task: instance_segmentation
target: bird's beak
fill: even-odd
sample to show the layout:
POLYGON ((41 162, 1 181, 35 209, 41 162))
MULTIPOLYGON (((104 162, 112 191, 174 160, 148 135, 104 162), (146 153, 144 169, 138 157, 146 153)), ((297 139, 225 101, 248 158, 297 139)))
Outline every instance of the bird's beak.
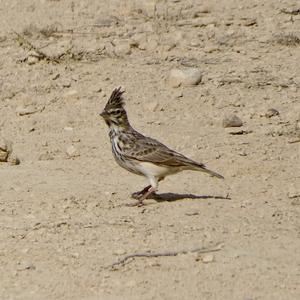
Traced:
POLYGON ((100 113, 98 114, 105 119, 107 118, 108 114, 104 111, 103 111, 100 113))

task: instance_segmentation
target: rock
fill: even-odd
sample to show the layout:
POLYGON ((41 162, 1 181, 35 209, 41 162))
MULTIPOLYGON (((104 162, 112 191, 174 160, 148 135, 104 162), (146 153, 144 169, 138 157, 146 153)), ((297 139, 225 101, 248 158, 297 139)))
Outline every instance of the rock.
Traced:
POLYGON ((155 16, 154 15, 156 11, 157 1, 155 0, 150 0, 144 1, 136 0, 134 1, 133 2, 133 10, 137 11, 138 12, 146 15, 149 17, 155 16))
POLYGON ((53 160, 54 160, 53 154, 52 156, 48 151, 39 155, 38 160, 42 161, 53 160))
POLYGON ((214 261, 214 255, 211 253, 206 253, 208 254, 204 254, 202 257, 202 262, 205 263, 210 263, 214 261))
POLYGON ((9 153, 1 149, 0 150, 0 162, 6 162, 8 158, 9 154, 9 153))
POLYGON ((295 206, 299 206, 300 204, 300 195, 299 198, 295 198, 291 201, 291 205, 295 206))
POLYGON ((10 165, 18 165, 20 164, 20 160, 17 156, 13 155, 12 155, 8 157, 8 160, 7 160, 10 165))
POLYGON ((179 98, 183 97, 183 91, 182 91, 179 90, 175 92, 174 95, 175 98, 179 98))
POLYGON ((268 109, 265 115, 265 117, 270 118, 274 116, 278 116, 279 115, 279 111, 275 110, 277 109, 271 108, 269 109, 268 109))
POLYGON ((72 82, 70 81, 72 80, 67 79, 63 79, 61 83, 63 88, 67 88, 71 87, 72 82))
POLYGON ((7 162, 7 161, 9 157, 12 152, 12 142, 1 137, 0 138, 0 162, 7 162))
POLYGON ((72 158, 75 157, 80 156, 80 154, 78 150, 72 145, 68 147, 67 146, 66 152, 68 156, 68 157, 72 158))
POLYGON ((118 45, 116 45, 116 47, 114 49, 115 54, 118 56, 123 56, 130 55, 131 53, 131 48, 129 43, 122 43, 118 45))
POLYGON ((32 105, 28 105, 30 106, 18 106, 16 109, 16 113, 20 116, 28 115, 33 114, 39 111, 37 108, 32 105))
POLYGON ((292 184, 292 185, 289 186, 288 190, 288 194, 287 194, 289 198, 293 199, 294 198, 300 198, 300 188, 292 184))
POLYGON ((187 86, 196 85, 200 83, 202 78, 202 74, 200 70, 196 68, 189 68, 185 69, 172 69, 169 76, 169 83, 172 87, 187 86))
POLYGON ((32 263, 28 261, 21 261, 23 262, 18 262, 18 266, 17 269, 18 271, 29 270, 34 270, 36 268, 33 263, 32 263))
POLYGON ((68 131, 73 131, 73 127, 67 127, 69 126, 63 128, 65 129, 63 130, 68 131))
POLYGON ((67 100, 77 100, 79 99, 79 95, 77 90, 69 90, 65 93, 64 93, 63 97, 67 100))
POLYGON ((116 255, 125 255, 126 253, 127 252, 123 249, 117 249, 113 251, 113 254, 116 255))
POLYGON ((30 66, 31 65, 38 63, 41 57, 40 54, 36 53, 38 52, 33 51, 29 51, 27 58, 27 62, 30 66))
POLYGON ((237 116, 233 114, 228 114, 230 115, 226 115, 223 120, 223 126, 224 128, 231 127, 241 127, 243 124, 242 120, 237 116))
POLYGON ((27 59, 28 64, 31 65, 35 64, 39 62, 39 58, 34 56, 29 56, 27 59))

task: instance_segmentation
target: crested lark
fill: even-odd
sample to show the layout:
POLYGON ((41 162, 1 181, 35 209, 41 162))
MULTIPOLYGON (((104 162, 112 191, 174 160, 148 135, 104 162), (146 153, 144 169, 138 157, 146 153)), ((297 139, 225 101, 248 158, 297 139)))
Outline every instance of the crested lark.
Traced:
POLYGON ((156 140, 141 134, 131 127, 124 106, 123 92, 120 87, 113 91, 104 109, 100 115, 102 116, 109 128, 109 135, 112 147, 112 152, 116 161, 120 166, 133 173, 144 176, 149 180, 150 184, 141 191, 131 195, 139 201, 135 205, 143 206, 143 200, 156 191, 158 187, 158 182, 162 180, 167 176, 185 170, 201 171, 215 177, 224 179, 223 176, 206 168, 204 164, 196 162, 169 148, 163 144, 156 140))

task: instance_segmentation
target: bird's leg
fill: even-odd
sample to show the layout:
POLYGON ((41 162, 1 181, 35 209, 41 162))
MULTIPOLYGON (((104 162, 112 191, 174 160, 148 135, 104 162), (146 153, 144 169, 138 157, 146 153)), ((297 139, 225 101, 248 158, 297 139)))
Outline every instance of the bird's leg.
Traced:
MULTIPOLYGON (((137 198, 138 200, 137 202, 128 204, 126 205, 132 207, 135 206, 139 206, 139 207, 144 205, 143 201, 149 196, 154 193, 155 193, 156 189, 150 185, 150 188, 148 187, 147 191, 142 194, 139 195, 141 196, 137 198)), ((143 190, 144 191, 146 188, 143 190)))
POLYGON ((143 190, 136 192, 132 194, 132 198, 137 199, 138 199, 144 195, 151 187, 151 185, 147 185, 149 186, 146 186, 143 190))

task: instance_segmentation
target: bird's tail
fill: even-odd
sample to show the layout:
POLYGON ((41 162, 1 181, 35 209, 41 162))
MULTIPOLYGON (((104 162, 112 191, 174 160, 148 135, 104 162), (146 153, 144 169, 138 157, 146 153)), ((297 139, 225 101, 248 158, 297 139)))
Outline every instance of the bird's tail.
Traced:
POLYGON ((203 164, 196 164, 198 165, 193 165, 194 168, 192 169, 199 171, 201 171, 210 175, 213 177, 216 177, 220 179, 224 179, 225 178, 221 175, 211 170, 207 169, 205 165, 203 164))

